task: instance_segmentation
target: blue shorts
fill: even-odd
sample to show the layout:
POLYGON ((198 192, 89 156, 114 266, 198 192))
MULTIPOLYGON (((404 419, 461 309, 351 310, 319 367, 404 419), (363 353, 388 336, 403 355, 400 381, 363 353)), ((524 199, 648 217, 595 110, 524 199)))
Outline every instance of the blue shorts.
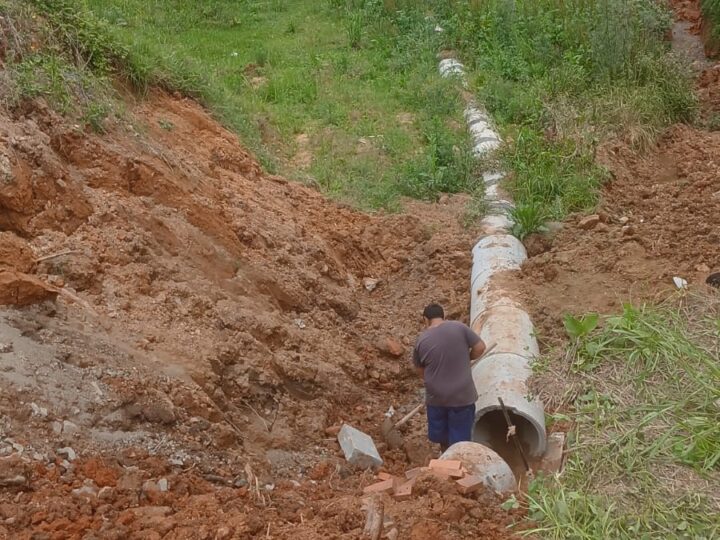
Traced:
POLYGON ((459 407, 427 406, 428 434, 430 441, 446 446, 450 446, 455 443, 463 441, 471 441, 473 428, 475 419, 475 404, 459 407))

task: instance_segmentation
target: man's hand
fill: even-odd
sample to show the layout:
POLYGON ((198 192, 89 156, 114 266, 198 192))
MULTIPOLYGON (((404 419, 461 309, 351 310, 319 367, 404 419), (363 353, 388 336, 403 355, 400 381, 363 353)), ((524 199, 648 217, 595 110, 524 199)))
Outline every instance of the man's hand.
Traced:
POLYGON ((485 342, 481 339, 471 348, 470 353, 470 357, 472 361, 482 356, 486 350, 486 346, 485 342))

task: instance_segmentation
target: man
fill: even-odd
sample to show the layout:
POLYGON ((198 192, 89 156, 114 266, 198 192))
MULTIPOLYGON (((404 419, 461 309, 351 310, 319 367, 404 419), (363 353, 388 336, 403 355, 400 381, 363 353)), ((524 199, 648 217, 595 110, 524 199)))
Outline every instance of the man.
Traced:
POLYGON ((430 304, 424 309, 423 316, 426 328, 418 337, 413 353, 413 362, 424 382, 426 393, 426 404, 428 424, 428 436, 431 442, 439 443, 443 452, 452 444, 462 441, 470 441, 475 417, 475 403, 478 397, 471 373, 471 360, 480 357, 487 347, 480 337, 464 324, 456 321, 445 321, 443 307, 437 304, 430 304))

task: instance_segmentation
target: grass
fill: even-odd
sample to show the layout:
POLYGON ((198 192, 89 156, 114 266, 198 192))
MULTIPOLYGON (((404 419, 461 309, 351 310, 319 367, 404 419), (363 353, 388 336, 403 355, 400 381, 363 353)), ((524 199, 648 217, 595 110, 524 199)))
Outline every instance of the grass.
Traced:
POLYGON ((555 359, 549 373, 543 376, 572 381, 565 394, 576 396, 570 413, 562 416, 575 424, 570 439, 570 456, 562 477, 540 479, 532 484, 528 499, 529 518, 535 522, 529 531, 547 539, 647 539, 715 539, 720 532, 717 514, 720 498, 716 489, 720 476, 720 425, 717 421, 720 396, 720 296, 702 296, 684 295, 658 307, 625 307, 622 314, 607 318, 597 329, 575 333, 574 342, 566 357, 555 359))
POLYGON ((712 24, 712 34, 714 39, 720 41, 720 0, 701 0, 702 16, 712 24))
POLYGON ((671 21, 670 12, 656 0, 517 0, 431 1, 397 0, 393 3, 399 9, 429 12, 444 29, 444 47, 458 51, 467 66, 475 92, 496 120, 507 143, 499 156, 503 166, 513 173, 508 187, 518 203, 525 208, 537 207, 536 213, 550 219, 561 219, 570 213, 588 211, 597 204, 599 188, 609 175, 594 161, 595 149, 606 140, 619 138, 641 150, 652 144, 662 129, 671 123, 689 121, 694 117, 696 107, 689 75, 673 56, 664 37, 671 21))
POLYGON ((479 192, 478 178, 469 159, 470 142, 462 120, 462 102, 455 82, 442 80, 437 71, 436 56, 441 40, 421 13, 388 12, 375 0, 295 0, 215 0, 209 3, 192 0, 33 0, 43 12, 50 13, 58 25, 67 23, 72 16, 57 6, 72 4, 83 19, 98 22, 110 43, 121 44, 120 54, 113 46, 107 52, 129 70, 132 85, 140 91, 153 84, 184 92, 199 98, 257 154, 266 168, 318 186, 332 196, 365 208, 396 208, 400 195, 431 199, 443 192, 479 192), (309 155, 311 159, 296 159, 299 151, 309 155))

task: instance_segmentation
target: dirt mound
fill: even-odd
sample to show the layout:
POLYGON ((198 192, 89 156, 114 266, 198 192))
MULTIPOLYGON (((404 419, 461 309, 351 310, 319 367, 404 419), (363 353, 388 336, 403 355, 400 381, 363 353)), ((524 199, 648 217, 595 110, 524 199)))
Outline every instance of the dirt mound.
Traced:
POLYGON ((720 149, 720 133, 703 131, 679 125, 668 130, 656 149, 643 156, 620 144, 608 145, 599 151, 598 158, 611 171, 613 179, 606 187, 597 219, 589 221, 583 218, 571 219, 554 239, 549 250, 531 257, 523 267, 522 282, 527 302, 532 306, 534 319, 541 329, 541 337, 551 337, 561 332, 561 318, 564 313, 576 314, 594 311, 605 313, 618 310, 624 301, 642 301, 675 287, 672 278, 678 275, 693 284, 703 284, 708 274, 720 268, 720 165, 716 158, 720 149))
MULTIPOLYGON (((80 538, 81 531, 94 530, 97 537, 239 538, 271 535, 279 538, 355 537, 363 519, 357 489, 364 477, 344 464, 332 428, 346 421, 380 439, 379 425, 389 405, 406 413, 420 397, 420 384, 409 366, 409 350, 420 323, 421 308, 429 301, 443 302, 452 318, 466 315, 472 233, 458 224, 466 199, 451 196, 443 206, 409 202, 405 214, 367 215, 329 201, 313 190, 264 173, 236 140, 193 102, 158 93, 127 111, 126 123, 101 136, 69 124, 39 102, 0 116, 1 153, 0 220, 0 302, 16 306, 0 311, 0 455, 21 456, 23 484, 1 497, 2 525, 11 537, 80 538), (163 475, 171 487, 167 492, 141 486, 163 475), (19 284, 37 286, 21 299, 19 284), (254 491, 246 482, 258 478, 254 491)), ((440 538, 456 538, 485 529, 505 538, 506 514, 478 515, 478 503, 428 491, 427 497, 398 504, 398 529, 418 539, 429 529, 416 523, 431 518, 440 538), (433 502, 434 513, 402 511, 403 505, 433 502), (459 505, 462 509, 449 525, 442 516, 459 505)), ((410 423, 405 448, 391 451, 378 444, 390 470, 424 464, 431 450, 418 420, 410 423)))

